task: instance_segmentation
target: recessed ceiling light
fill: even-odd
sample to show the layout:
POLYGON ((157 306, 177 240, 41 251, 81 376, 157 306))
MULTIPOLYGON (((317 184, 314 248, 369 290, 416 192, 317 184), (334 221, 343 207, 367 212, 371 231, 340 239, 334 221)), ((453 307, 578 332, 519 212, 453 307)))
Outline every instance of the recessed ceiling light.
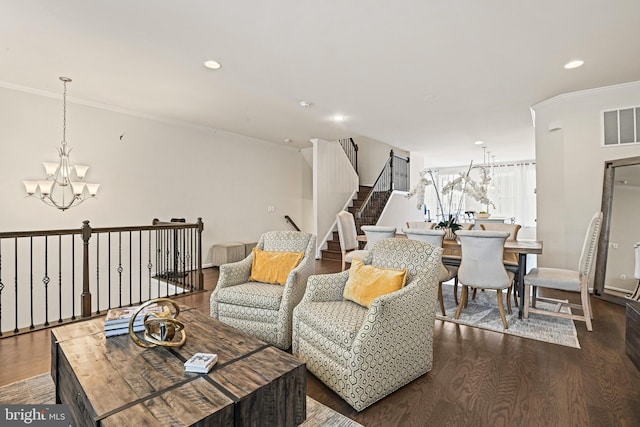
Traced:
POLYGON ((221 64, 214 60, 208 60, 204 62, 204 66, 210 69, 212 69, 216 70, 221 68, 221 64))
POLYGON ((567 69, 572 69, 577 68, 583 65, 584 63, 584 61, 580 60, 572 60, 564 65, 564 68, 567 69))
POLYGON ((333 116, 332 117, 331 119, 335 122, 341 122, 345 121, 345 116, 338 114, 333 116))
POLYGON ((304 108, 309 108, 311 105, 311 103, 307 101, 303 101, 305 100, 299 102, 299 105, 304 108))
POLYGON ((475 141, 474 144, 477 145, 482 145, 483 143, 483 141, 479 140, 477 141, 475 141))
POLYGON ((287 138, 283 140, 285 141, 283 142, 287 143, 291 143, 293 141, 289 138, 287 138))

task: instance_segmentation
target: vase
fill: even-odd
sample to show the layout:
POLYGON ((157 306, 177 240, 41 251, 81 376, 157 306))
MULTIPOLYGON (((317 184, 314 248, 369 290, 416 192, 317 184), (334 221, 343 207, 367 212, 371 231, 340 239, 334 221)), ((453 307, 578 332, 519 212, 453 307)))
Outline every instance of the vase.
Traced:
POLYGON ((444 228, 445 233, 444 238, 444 239, 449 240, 456 240, 456 236, 454 231, 450 228, 446 227, 448 228, 444 228))

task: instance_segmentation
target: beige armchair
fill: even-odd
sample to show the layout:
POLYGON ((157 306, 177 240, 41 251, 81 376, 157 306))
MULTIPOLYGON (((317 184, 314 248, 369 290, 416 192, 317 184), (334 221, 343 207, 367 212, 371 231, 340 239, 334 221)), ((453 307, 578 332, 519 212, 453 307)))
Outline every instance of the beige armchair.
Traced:
POLYGON ((308 277, 313 273, 315 262, 316 236, 307 233, 294 231, 273 231, 262 234, 256 248, 266 251, 283 252, 304 252, 304 256, 297 266, 289 273, 285 285, 250 281, 254 253, 239 262, 221 265, 218 283, 210 298, 210 316, 282 349, 288 349, 291 345, 292 312, 304 294, 308 277))
POLYGON ((375 298, 369 308, 343 298, 345 286, 351 272, 310 276, 303 300, 294 310, 292 353, 304 361, 310 371, 354 408, 360 411, 430 370, 432 366, 433 350, 433 334, 436 310, 436 294, 441 262, 442 249, 416 240, 391 238, 378 241, 371 250, 365 264, 386 268, 407 269, 406 285, 397 291, 375 298))

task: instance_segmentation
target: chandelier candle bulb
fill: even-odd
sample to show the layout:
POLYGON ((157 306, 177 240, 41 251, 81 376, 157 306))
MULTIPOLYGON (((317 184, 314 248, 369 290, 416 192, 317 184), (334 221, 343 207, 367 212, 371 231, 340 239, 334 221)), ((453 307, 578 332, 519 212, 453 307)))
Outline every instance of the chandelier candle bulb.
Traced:
POLYGON ((47 177, 51 177, 55 176, 59 165, 58 163, 48 162, 43 162, 43 165, 45 169, 47 176, 47 177))
POLYGON ((32 195, 37 191, 38 187, 38 181, 23 181, 24 186, 25 184, 25 189, 28 195, 32 195))
POLYGON ((74 166, 76 173, 77 177, 82 180, 85 176, 89 168, 89 166, 83 165, 76 165, 74 166))

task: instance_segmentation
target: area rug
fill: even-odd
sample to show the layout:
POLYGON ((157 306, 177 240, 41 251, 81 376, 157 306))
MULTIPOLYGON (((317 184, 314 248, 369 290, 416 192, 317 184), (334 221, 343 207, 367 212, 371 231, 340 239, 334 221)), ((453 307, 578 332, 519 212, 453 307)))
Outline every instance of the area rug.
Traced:
MULTIPOLYGON (((31 405, 50 404, 55 404, 55 386, 51 377, 50 372, 0 387, 0 404, 27 404, 31 405)), ((352 420, 307 396, 307 420, 300 425, 306 427, 318 427, 331 425, 337 427, 362 427, 360 424, 352 420)))
MULTIPOLYGON (((506 308, 506 292, 503 293, 508 329, 504 329, 499 312, 496 292, 490 290, 477 292, 476 299, 472 299, 472 294, 470 290, 468 306, 463 309, 459 319, 454 319, 457 308, 453 295, 453 285, 443 284, 443 298, 447 316, 441 316, 439 305, 437 308, 437 318, 442 320, 502 333, 575 348, 580 348, 576 330, 573 320, 542 315, 534 313, 530 313, 529 319, 518 319, 518 311, 512 302, 513 314, 508 314, 506 308)), ((554 304, 538 302, 537 307, 545 309, 551 309, 554 304)), ((458 291, 460 296, 462 287, 460 285, 458 291)))

